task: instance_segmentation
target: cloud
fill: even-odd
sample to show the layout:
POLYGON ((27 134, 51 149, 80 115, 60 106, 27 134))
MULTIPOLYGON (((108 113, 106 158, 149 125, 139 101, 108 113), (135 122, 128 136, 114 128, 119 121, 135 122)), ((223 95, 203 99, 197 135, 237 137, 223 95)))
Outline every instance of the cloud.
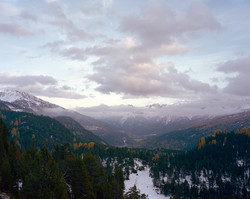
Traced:
POLYGON ((97 88, 98 91, 108 94, 113 93, 119 93, 123 94, 127 96, 147 97, 160 96, 164 97, 183 98, 181 97, 187 98, 192 97, 200 93, 213 92, 217 88, 211 88, 209 84, 203 83, 199 81, 191 79, 187 74, 179 72, 176 69, 171 63, 167 64, 160 64, 152 60, 145 62, 137 62, 122 53, 121 54, 117 53, 118 54, 114 54, 106 56, 100 60, 96 64, 97 66, 94 74, 89 76, 89 79, 99 84, 97 88))
POLYGON ((19 11, 21 10, 11 4, 6 2, 0 2, 0 16, 6 16, 8 17, 15 16, 19 15, 21 11, 19 11))
MULTIPOLYGON (((74 99, 82 99, 86 97, 86 95, 79 94, 77 93, 71 88, 67 86, 59 87, 59 88, 54 86, 50 86, 42 90, 42 92, 37 92, 37 89, 35 88, 33 88, 33 93, 40 96, 44 96, 53 98, 57 98, 74 99), (67 89, 64 88, 68 87, 67 88, 67 89)), ((32 91, 32 89, 27 89, 28 92, 32 91)))
MULTIPOLYGON (((52 52, 68 59, 81 61, 85 61, 87 57, 93 56, 97 59, 92 64, 94 73, 86 77, 99 85, 96 88, 99 92, 108 94, 113 93, 123 94, 124 96, 137 97, 148 97, 157 96, 179 98, 188 98, 205 93, 215 92, 218 88, 212 87, 206 83, 192 79, 186 74, 177 70, 173 64, 166 62, 159 62, 158 58, 187 54, 190 50, 184 41, 187 36, 191 39, 195 39, 194 35, 199 33, 199 31, 210 31, 222 29, 220 24, 219 24, 205 5, 201 3, 192 3, 186 12, 181 12, 173 10, 163 1, 150 1, 143 7, 139 9, 137 13, 128 15, 120 19, 120 25, 118 30, 122 34, 132 33, 123 38, 110 40, 106 39, 102 44, 86 48, 72 45, 59 41, 45 44, 41 48, 48 48, 52 52)), ((60 4, 57 3, 51 7, 57 6, 57 10, 53 20, 59 27, 63 27, 69 33, 70 27, 72 37, 68 36, 70 40, 74 41, 73 37, 84 38, 88 37, 86 31, 75 27, 73 22, 67 19, 60 4)), ((96 10, 100 9, 99 4, 92 4, 92 9, 96 10)))
POLYGON ((147 118, 153 118, 167 116, 187 117, 198 116, 206 116, 208 115, 213 116, 217 115, 230 114, 245 111, 250 105, 250 99, 234 96, 230 96, 230 94, 225 94, 217 91, 216 95, 213 94, 203 95, 198 99, 191 99, 187 101, 180 101, 174 104, 155 104, 144 107, 135 107, 130 105, 110 106, 102 105, 94 107, 76 107, 76 111, 80 112, 97 119, 109 118, 113 117, 114 118, 124 117, 124 115, 131 115, 132 112, 134 115, 143 116, 147 118))
POLYGON ((110 7, 113 3, 113 0, 102 0, 103 7, 106 8, 110 7))
POLYGON ((82 10, 83 14, 86 15, 90 16, 94 15, 98 15, 102 13, 103 9, 102 11, 102 6, 101 2, 95 2, 90 5, 85 5, 82 10))
POLYGON ((14 36, 28 36, 33 35, 33 33, 27 29, 17 24, 1 23, 0 24, 0 33, 5 34, 11 35, 14 36))
POLYGON ((64 43, 65 44, 67 43, 63 41, 57 41, 53 42, 50 42, 45 44, 39 47, 45 49, 47 48, 50 49, 50 50, 53 54, 57 54, 68 59, 82 61, 86 60, 86 55, 85 57, 86 51, 86 50, 82 48, 76 47, 64 47, 64 43))
POLYGON ((85 95, 79 94, 74 91, 71 87, 65 85, 61 87, 58 86, 58 84, 57 80, 50 76, 45 76, 41 75, 37 76, 22 76, 10 75, 5 73, 1 73, 0 76, 0 85, 2 85, 2 87, 7 87, 18 90, 34 94, 34 95, 50 97, 62 98, 75 99, 81 99, 86 97, 85 95))
POLYGON ((30 13, 26 11, 25 11, 21 13, 20 16, 20 17, 24 19, 29 20, 36 22, 38 21, 38 17, 33 14, 30 13))
POLYGON ((120 30, 136 35, 138 39, 142 41, 144 47, 147 46, 153 47, 151 46, 166 44, 170 44, 174 41, 179 37, 188 37, 188 33, 196 32, 203 30, 217 30, 221 29, 221 25, 215 19, 207 6, 201 3, 196 2, 192 2, 187 12, 180 12, 173 10, 168 6, 166 2, 162 1, 150 1, 146 6, 134 13, 124 17, 121 21, 120 30))
POLYGON ((4 16, 3 21, 7 22, 2 28, 2 33, 6 33, 14 35, 28 36, 31 32, 27 30, 32 29, 36 30, 36 33, 49 33, 53 28, 54 30, 53 34, 59 35, 67 40, 71 42, 82 40, 84 40, 90 37, 83 27, 78 27, 79 21, 75 22, 74 18, 69 13, 67 9, 68 5, 60 1, 34 1, 27 0, 15 3, 0 3, 0 16, 3 15, 4 16), (23 25, 16 25, 17 21, 18 23, 23 25), (26 30, 24 27, 30 27, 26 30), (16 18, 9 18, 14 17, 16 18))
POLYGON ((34 16, 34 15, 27 11, 23 11, 21 8, 10 3, 4 2, 0 2, 0 16, 7 17, 20 17, 24 19, 32 20, 33 21, 37 21, 37 17, 34 16))
POLYGON ((241 73, 250 74, 250 55, 246 56, 244 56, 234 60, 230 60, 224 63, 219 65, 218 67, 218 71, 223 72, 228 74, 231 73, 236 73, 234 72, 241 73))
POLYGON ((121 18, 120 22, 119 31, 124 34, 130 33, 130 35, 119 40, 111 40, 102 45, 89 47, 82 51, 83 54, 97 57, 97 60, 92 63, 94 67, 94 74, 87 76, 90 80, 96 82, 98 85, 96 89, 100 92, 108 94, 112 93, 116 93, 131 97, 151 97, 156 96, 178 98, 186 98, 199 97, 201 94, 217 92, 217 88, 197 80, 192 79, 186 74, 177 70, 174 64, 166 61, 169 56, 176 56, 188 53, 190 49, 186 45, 186 38, 195 39, 193 35, 198 34, 202 31, 207 31, 220 30, 221 26, 213 16, 208 7, 201 3, 192 3, 186 12, 180 12, 172 9, 163 1, 149 1, 146 5, 139 9, 135 12, 121 18), (165 58, 164 61, 159 62, 158 58, 165 58))
POLYGON ((249 91, 250 80, 249 75, 250 77, 250 55, 233 60, 230 60, 218 66, 218 71, 222 72, 226 74, 237 74, 233 77, 230 77, 226 78, 228 82, 228 85, 224 88, 224 92, 240 96, 246 96, 250 97, 250 89, 249 91))
POLYGON ((57 83, 57 82, 53 77, 40 75, 41 76, 29 76, 31 75, 25 76, 18 76, 10 75, 6 73, 1 73, 0 76, 0 84, 13 85, 18 85, 22 87, 25 86, 37 84, 48 85, 56 85, 57 83))
POLYGON ((61 2, 57 1, 53 1, 51 2, 47 2, 44 6, 44 11, 45 17, 48 23, 52 25, 52 26, 56 26, 60 28, 62 32, 66 35, 67 39, 72 42, 75 41, 84 40, 91 37, 90 36, 83 28, 76 27, 78 26, 74 23, 74 22, 71 17, 67 16, 67 15, 64 10, 64 6, 61 2))

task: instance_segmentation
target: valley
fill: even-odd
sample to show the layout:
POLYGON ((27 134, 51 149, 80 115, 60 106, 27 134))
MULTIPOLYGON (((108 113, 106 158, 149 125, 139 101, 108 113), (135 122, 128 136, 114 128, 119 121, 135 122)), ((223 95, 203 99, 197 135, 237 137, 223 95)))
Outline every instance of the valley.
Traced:
MULTIPOLYGON (((65 109, 25 93, 7 90, 0 93, 0 113, 2 124, 1 136, 5 143, 2 147, 9 146, 0 150, 16 160, 8 159, 10 166, 9 172, 17 173, 7 175, 13 175, 12 187, 16 182, 23 185, 17 189, 9 188, 5 183, 7 178, 1 172, 2 180, 1 189, 11 194, 18 193, 21 198, 30 193, 25 191, 28 187, 27 173, 19 173, 19 168, 26 164, 31 164, 27 158, 28 153, 34 153, 42 159, 49 153, 50 158, 59 165, 58 170, 61 173, 67 172, 71 177, 64 177, 66 185, 70 187, 68 194, 69 198, 80 197, 84 188, 88 198, 107 198, 111 197, 125 198, 132 194, 136 194, 142 198, 156 199, 187 196, 191 198, 196 197, 206 198, 219 197, 229 198, 233 196, 246 199, 250 193, 249 187, 250 183, 250 131, 250 112, 246 110, 240 113, 234 113, 227 115, 212 116, 174 117, 163 118, 135 116, 134 120, 129 116, 120 126, 111 119, 107 121, 101 121, 81 114, 77 112, 65 109), (83 183, 83 179, 75 179, 76 175, 89 176, 87 181, 78 191, 75 183, 83 183), (100 178, 107 182, 111 187, 93 183, 100 178), (77 170, 73 165, 86 167, 85 174, 80 174, 81 170, 77 170), (132 133, 136 128, 137 123, 140 133, 132 133), (154 135, 148 133, 157 127, 159 131, 152 131, 154 135), (5 129, 5 123, 10 131, 5 129), (6 135, 11 142, 6 141, 6 135), (147 130, 142 130, 144 125, 147 130), (109 189, 113 190, 108 195, 109 189), (13 155, 11 151, 17 151, 13 155)), ((6 156, 1 156, 2 165, 5 160, 6 156)), ((68 188, 63 188, 66 192, 68 188)))

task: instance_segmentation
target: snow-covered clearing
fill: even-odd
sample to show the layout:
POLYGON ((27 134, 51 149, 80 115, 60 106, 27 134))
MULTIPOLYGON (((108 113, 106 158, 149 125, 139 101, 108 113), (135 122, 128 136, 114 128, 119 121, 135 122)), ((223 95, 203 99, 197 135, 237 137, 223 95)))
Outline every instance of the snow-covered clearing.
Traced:
POLYGON ((139 189, 142 195, 142 193, 145 193, 147 196, 148 194, 149 199, 168 199, 171 197, 167 197, 162 194, 157 193, 156 189, 153 185, 153 183, 152 179, 149 175, 149 167, 146 167, 145 170, 141 171, 138 171, 137 174, 130 174, 129 179, 130 180, 125 180, 125 185, 126 193, 129 189, 129 188, 134 186, 134 184, 136 185, 137 189, 139 189))

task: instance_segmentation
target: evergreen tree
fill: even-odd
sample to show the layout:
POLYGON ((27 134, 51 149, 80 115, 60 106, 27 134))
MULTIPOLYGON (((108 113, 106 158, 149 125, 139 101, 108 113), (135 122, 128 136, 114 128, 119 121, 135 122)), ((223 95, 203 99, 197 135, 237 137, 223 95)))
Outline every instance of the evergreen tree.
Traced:
POLYGON ((83 159, 84 163, 86 166, 87 172, 89 176, 90 181, 93 186, 94 192, 96 196, 97 199, 105 198, 106 191, 105 190, 106 185, 105 184, 105 175, 104 168, 99 159, 91 154, 92 153, 86 153, 83 159))
POLYGON ((15 178, 16 174, 15 176, 14 166, 15 152, 13 152, 12 147, 10 144, 8 139, 9 133, 8 129, 6 125, 3 121, 4 120, 0 119, 0 180, 0 191, 10 192, 14 191, 14 185, 16 180, 15 178))
POLYGON ((22 157, 19 165, 20 169, 20 175, 23 185, 21 191, 21 198, 37 198, 60 199, 60 198, 64 199, 68 198, 66 184, 62 175, 59 171, 58 167, 47 148, 41 148, 40 154, 33 144, 28 151, 24 153, 22 157))
POLYGON ((120 199, 118 198, 122 198, 124 191, 125 187, 124 182, 124 178, 122 168, 117 165, 115 165, 114 177, 117 185, 116 188, 115 198, 120 199))
POLYGON ((148 199, 148 196, 144 194, 140 194, 140 192, 137 188, 135 184, 133 187, 132 186, 126 194, 125 192, 124 199, 148 199))

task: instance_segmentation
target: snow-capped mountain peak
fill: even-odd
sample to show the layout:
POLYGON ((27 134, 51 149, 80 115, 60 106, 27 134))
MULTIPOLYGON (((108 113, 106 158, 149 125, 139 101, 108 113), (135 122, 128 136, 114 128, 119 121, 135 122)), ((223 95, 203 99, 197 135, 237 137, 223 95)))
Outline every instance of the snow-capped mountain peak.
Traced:
POLYGON ((24 100, 32 102, 37 104, 37 105, 41 104, 43 100, 40 99, 27 93, 18 91, 16 90, 6 89, 2 91, 0 91, 0 100, 7 102, 11 102, 10 103, 17 101, 24 100))
POLYGON ((15 101, 20 100, 23 98, 24 98, 24 93, 14 90, 9 89, 5 89, 5 90, 0 91, 0 100, 7 102, 10 102, 11 103, 15 101))
POLYGON ((23 110, 37 110, 47 108, 57 108, 58 106, 54 104, 52 104, 36 97, 27 93, 18 91, 16 90, 6 89, 1 91, 0 92, 0 100, 4 102, 6 102, 22 107, 23 110))

